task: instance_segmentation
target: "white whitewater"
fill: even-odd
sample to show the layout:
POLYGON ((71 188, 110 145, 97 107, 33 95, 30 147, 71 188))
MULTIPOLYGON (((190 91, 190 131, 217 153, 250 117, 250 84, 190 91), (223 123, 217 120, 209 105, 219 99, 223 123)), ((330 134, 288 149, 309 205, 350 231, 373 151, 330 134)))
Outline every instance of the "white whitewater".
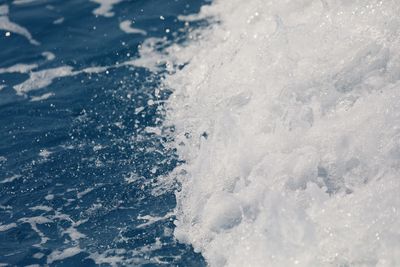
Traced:
POLYGON ((166 76, 165 85, 175 90, 168 103, 167 124, 175 126, 174 140, 179 156, 187 162, 175 171, 183 188, 177 193, 176 226, 175 236, 182 242, 192 244, 196 251, 200 251, 211 266, 400 266, 400 6, 398 1, 347 0, 215 0, 211 6, 204 7, 199 15, 182 18, 190 21, 202 18, 210 19, 211 27, 193 33, 187 44, 168 48, 169 60, 176 64, 189 62, 184 68, 166 76))

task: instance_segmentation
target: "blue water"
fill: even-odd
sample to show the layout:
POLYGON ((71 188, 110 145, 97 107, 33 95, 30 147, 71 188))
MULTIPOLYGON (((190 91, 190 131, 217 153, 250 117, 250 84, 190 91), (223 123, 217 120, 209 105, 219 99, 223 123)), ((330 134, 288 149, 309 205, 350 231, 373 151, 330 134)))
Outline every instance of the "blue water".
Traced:
MULTIPOLYGON (((163 115, 163 101, 168 98, 170 92, 155 93, 162 74, 153 73, 143 68, 126 66, 116 67, 93 74, 83 73, 55 78, 49 84, 18 95, 14 87, 27 80, 30 74, 7 71, 0 72, 0 153, 0 266, 24 266, 32 264, 56 266, 135 265, 151 266, 166 265, 189 266, 205 266, 204 260, 188 246, 179 243, 173 239, 173 216, 167 214, 176 207, 173 190, 152 194, 159 178, 168 173, 179 163, 174 153, 165 147, 166 139, 145 130, 148 126, 161 126, 163 115), (36 98, 47 94, 51 97, 41 99, 36 98)), ((197 12, 204 2, 200 0, 140 0, 124 1, 113 6, 114 17, 96 16, 92 13, 99 5, 88 0, 38 0, 19 5, 11 1, 0 1, 9 8, 8 20, 27 29, 40 44, 35 45, 22 35, 0 29, 0 70, 19 64, 36 64, 35 72, 69 65, 76 71, 95 66, 112 66, 138 56, 138 45, 148 37, 163 37, 173 40, 185 38, 184 23, 176 19, 178 15, 197 12), (125 33, 118 26, 123 20, 135 20, 134 27, 146 31, 147 35, 125 33), (43 52, 51 52, 56 57, 47 59, 43 52)))

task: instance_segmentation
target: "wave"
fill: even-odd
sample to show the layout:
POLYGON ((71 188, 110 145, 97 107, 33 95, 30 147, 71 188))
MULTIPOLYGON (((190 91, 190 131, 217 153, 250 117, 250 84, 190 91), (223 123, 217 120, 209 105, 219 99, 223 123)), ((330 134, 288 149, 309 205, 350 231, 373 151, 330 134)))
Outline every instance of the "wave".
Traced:
POLYGON ((192 244, 196 251, 201 252, 211 266, 400 266, 399 194, 400 188, 400 41, 400 6, 393 1, 339 0, 264 1, 216 0, 198 14, 180 18, 189 22, 204 19, 209 20, 209 25, 191 33, 189 42, 168 48, 169 60, 179 67, 165 78, 164 85, 175 90, 168 102, 166 125, 174 125, 173 144, 184 163, 174 173, 181 184, 177 199, 175 236, 182 242, 192 244))

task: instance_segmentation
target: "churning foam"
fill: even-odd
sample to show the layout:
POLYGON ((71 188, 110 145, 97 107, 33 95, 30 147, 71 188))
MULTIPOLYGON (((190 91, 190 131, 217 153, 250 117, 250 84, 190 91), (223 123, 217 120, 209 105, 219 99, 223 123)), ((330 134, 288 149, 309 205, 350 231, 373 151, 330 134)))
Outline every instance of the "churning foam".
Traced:
POLYGON ((175 235, 180 241, 192 244, 196 251, 201 252, 211 266, 400 266, 400 16, 400 6, 397 1, 347 0, 215 0, 212 5, 203 8, 198 18, 210 18, 211 26, 193 34, 191 41, 169 53, 177 64, 188 61, 185 67, 166 77, 165 85, 175 90, 168 103, 167 124, 175 125, 174 142, 179 155, 186 163, 175 172, 183 187, 177 192, 176 227, 175 235))

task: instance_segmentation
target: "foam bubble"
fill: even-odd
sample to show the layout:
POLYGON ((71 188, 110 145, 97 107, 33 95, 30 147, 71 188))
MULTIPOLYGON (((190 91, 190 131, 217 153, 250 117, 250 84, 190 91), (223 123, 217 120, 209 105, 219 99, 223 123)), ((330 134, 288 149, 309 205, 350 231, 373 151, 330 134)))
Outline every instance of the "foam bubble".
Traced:
MULTIPOLYGON (((25 95, 31 91, 39 90, 48 86, 52 84, 55 79, 66 77, 73 76, 83 73, 88 73, 88 74, 104 72, 111 67, 91 67, 80 70, 74 70, 73 67, 65 65, 53 68, 45 69, 37 71, 29 71, 32 69, 36 68, 36 65, 29 65, 19 64, 6 69, 0 69, 0 73, 5 72, 12 72, 29 73, 29 78, 23 82, 14 86, 13 87, 18 95, 25 95)), ((32 101, 38 101, 46 99, 55 94, 51 93, 48 93, 41 96, 32 98, 32 101)))
POLYGON ((10 229, 15 228, 17 227, 16 223, 9 223, 11 224, 6 224, 4 225, 0 224, 0 232, 8 231, 10 229))
POLYGON ((38 1, 36 0, 14 0, 12 3, 16 5, 21 5, 33 3, 38 1))
POLYGON ((123 0, 90 0, 100 5, 100 7, 99 7, 94 10, 93 9, 93 14, 102 16, 106 17, 110 17, 114 16, 114 12, 112 12, 112 10, 113 6, 121 2, 123 0))
POLYGON ((132 25, 132 21, 128 20, 124 20, 126 21, 122 21, 119 26, 122 31, 129 34, 136 34, 147 35, 147 32, 143 30, 135 28, 130 25, 132 25))
POLYGON ((55 59, 55 57, 54 53, 47 51, 43 52, 40 54, 45 57, 47 61, 51 61, 55 59))
POLYGON ((53 24, 58 25, 63 23, 65 19, 64 17, 61 17, 53 21, 53 24))
POLYGON ((8 13, 9 15, 9 7, 6 5, 0 5, 0 30, 3 30, 8 31, 5 35, 9 36, 11 31, 12 32, 21 35, 28 39, 31 44, 35 45, 39 45, 40 43, 34 39, 33 38, 30 32, 25 28, 9 20, 8 13))
MULTIPOLYGON (((175 236, 181 241, 192 244, 196 251, 201 252, 211 266, 394 266, 400 265, 400 231, 398 227, 400 202, 398 195, 400 188, 400 51, 399 18, 400 6, 393 2, 356 0, 352 1, 315 0, 283 1, 274 0, 266 1, 215 0, 211 6, 204 7, 198 18, 213 18, 210 26, 191 35, 193 39, 172 54, 166 52, 163 59, 175 62, 189 62, 185 67, 166 77, 164 85, 175 90, 168 103, 167 125, 175 125, 174 146, 185 163, 172 174, 180 180, 183 188, 177 193, 176 226, 175 236)), ((196 20, 196 16, 189 16, 190 21, 196 20)))
POLYGON ((22 177, 21 175, 13 175, 10 177, 8 177, 4 179, 1 181, 0 180, 0 184, 9 183, 10 183, 22 177))
POLYGON ((18 64, 5 68, 0 68, 0 74, 7 73, 28 73, 37 68, 39 66, 36 64, 18 64))
POLYGON ((48 159, 53 152, 50 151, 46 149, 41 149, 39 153, 39 156, 45 159, 48 159))
POLYGON ((39 96, 32 96, 30 100, 32 102, 34 102, 46 100, 55 95, 53 92, 49 92, 39 96))
POLYGON ((55 262, 56 261, 60 261, 74 256, 78 254, 82 251, 79 247, 71 247, 63 250, 56 250, 51 253, 47 258, 47 264, 51 264, 55 262))
POLYGON ((73 75, 73 68, 69 66, 63 66, 54 68, 50 69, 47 69, 29 73, 29 79, 20 84, 13 86, 14 90, 16 91, 18 95, 23 95, 31 91, 40 89, 45 87, 51 84, 54 79, 73 75))
POLYGON ((48 242, 49 240, 49 238, 45 236, 45 234, 36 226, 39 224, 45 224, 53 222, 48 218, 44 216, 37 216, 35 217, 26 217, 18 219, 18 222, 21 223, 27 223, 31 225, 32 230, 36 232, 40 238, 40 243, 36 244, 34 245, 38 247, 48 242))

